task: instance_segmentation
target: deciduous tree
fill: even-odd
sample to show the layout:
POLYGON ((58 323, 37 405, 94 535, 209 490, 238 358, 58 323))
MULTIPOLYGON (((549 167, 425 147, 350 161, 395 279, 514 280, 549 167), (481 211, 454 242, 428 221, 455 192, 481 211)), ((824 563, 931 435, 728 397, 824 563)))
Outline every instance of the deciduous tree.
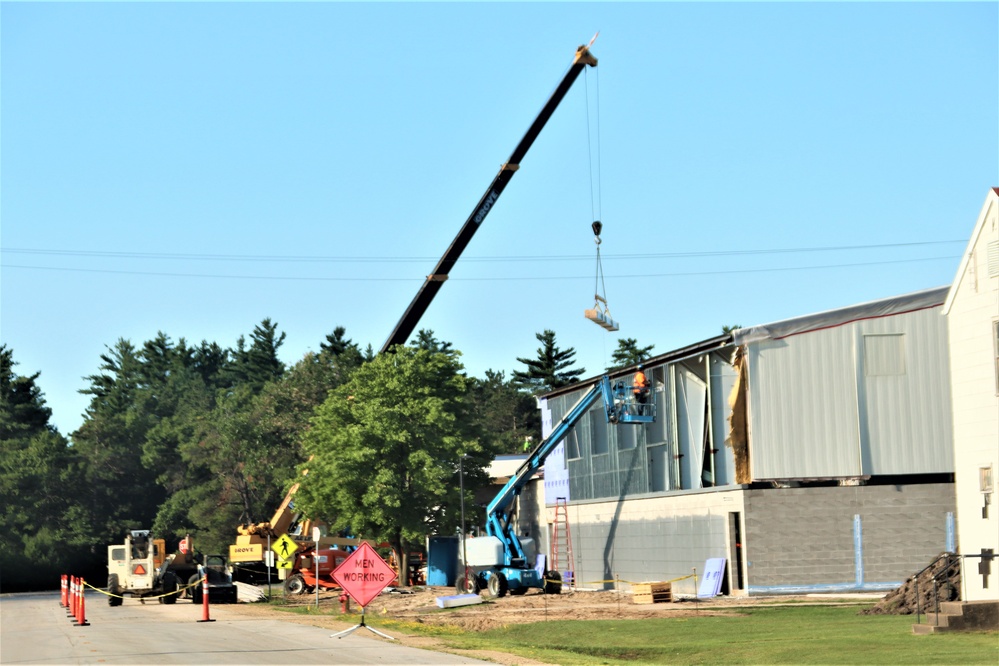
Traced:
POLYGON ((309 515, 320 517, 336 529, 348 529, 359 536, 388 541, 401 556, 400 582, 404 585, 408 550, 421 547, 426 535, 452 533, 459 522, 458 459, 467 453, 464 468, 468 488, 485 480, 483 469, 491 458, 471 433, 465 381, 457 355, 398 345, 392 353, 382 354, 359 368, 348 383, 334 389, 317 411, 304 443, 311 458, 306 466, 308 471, 296 496, 296 504, 309 515))

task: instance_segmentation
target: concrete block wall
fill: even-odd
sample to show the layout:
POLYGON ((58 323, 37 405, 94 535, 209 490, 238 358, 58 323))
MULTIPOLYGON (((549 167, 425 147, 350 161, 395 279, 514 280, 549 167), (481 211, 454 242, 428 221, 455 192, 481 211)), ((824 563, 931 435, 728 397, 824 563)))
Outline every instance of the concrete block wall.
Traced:
MULTIPOLYGON (((728 522, 730 512, 742 512, 742 489, 721 491, 688 491, 674 495, 606 502, 573 502, 568 509, 575 561, 575 576, 579 586, 600 589, 614 589, 616 579, 621 581, 623 589, 629 589, 630 583, 669 580, 690 575, 695 566, 700 576, 707 558, 730 557, 728 522)), ((697 591, 691 578, 674 583, 675 593, 692 595, 697 591)))
POLYGON ((954 485, 945 484, 926 484, 814 488, 780 488, 746 491, 746 527, 745 546, 749 593, 759 593, 858 589, 863 590, 892 589, 945 550, 948 543, 948 516, 955 512, 954 485))

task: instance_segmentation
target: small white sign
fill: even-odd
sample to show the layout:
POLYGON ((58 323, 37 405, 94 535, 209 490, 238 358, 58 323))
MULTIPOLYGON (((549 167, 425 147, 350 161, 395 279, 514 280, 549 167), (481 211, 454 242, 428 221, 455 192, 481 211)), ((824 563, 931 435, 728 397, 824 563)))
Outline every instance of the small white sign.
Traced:
POLYGON ((697 594, 698 598, 711 598, 719 594, 725 569, 726 558, 711 558, 706 561, 704 571, 704 576, 701 581, 697 594))

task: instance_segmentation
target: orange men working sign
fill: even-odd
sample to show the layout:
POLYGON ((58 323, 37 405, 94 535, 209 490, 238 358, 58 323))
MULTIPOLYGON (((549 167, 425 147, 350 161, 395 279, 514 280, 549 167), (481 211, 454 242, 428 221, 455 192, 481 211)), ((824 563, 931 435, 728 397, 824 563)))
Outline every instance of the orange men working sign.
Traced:
POLYGON ((375 551, 367 542, 363 542, 360 547, 348 556, 332 573, 333 579, 359 604, 364 607, 386 587, 394 583, 396 578, 395 572, 375 551))

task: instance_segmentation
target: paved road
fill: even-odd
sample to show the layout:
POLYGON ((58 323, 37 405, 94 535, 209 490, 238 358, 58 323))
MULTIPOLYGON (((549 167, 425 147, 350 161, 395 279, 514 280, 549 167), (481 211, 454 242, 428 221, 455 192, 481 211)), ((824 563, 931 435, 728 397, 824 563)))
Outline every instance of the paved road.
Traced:
POLYGON ((87 594, 87 616, 90 626, 75 627, 60 604, 58 593, 38 593, 0 596, 0 664, 39 664, 43 665, 88 664, 267 664, 286 666, 313 664, 417 664, 438 665, 488 663, 457 656, 397 645, 375 637, 363 628, 341 639, 330 638, 331 631, 290 622, 242 616, 223 606, 212 606, 210 613, 215 622, 201 624, 202 607, 186 602, 166 606, 153 602, 142 605, 136 600, 126 599, 122 606, 113 609, 96 593, 87 594))

